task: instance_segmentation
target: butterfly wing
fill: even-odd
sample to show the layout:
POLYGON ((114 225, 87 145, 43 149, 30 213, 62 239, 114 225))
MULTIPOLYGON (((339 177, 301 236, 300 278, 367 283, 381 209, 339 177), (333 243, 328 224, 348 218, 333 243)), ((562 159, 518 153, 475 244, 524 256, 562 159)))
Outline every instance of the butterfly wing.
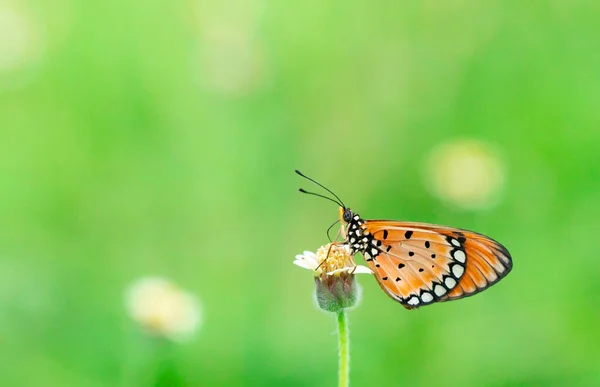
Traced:
POLYGON ((361 225, 367 233, 373 236, 373 244, 377 251, 365 251, 365 258, 373 271, 380 286, 388 295, 409 309, 437 302, 454 300, 473 295, 491 286, 509 273, 512 267, 512 259, 505 247, 490 238, 470 231, 422 223, 387 221, 366 221, 361 225))

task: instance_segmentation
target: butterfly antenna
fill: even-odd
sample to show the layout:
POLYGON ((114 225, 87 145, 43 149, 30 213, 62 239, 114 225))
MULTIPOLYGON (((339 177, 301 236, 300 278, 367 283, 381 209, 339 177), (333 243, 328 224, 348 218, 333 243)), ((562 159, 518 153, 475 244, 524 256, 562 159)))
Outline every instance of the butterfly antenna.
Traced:
MULTIPOLYGON (((298 170, 295 170, 296 173, 302 177, 316 184, 324 189, 333 195, 337 200, 337 204, 341 205, 343 208, 347 208, 346 207, 341 199, 332 191, 315 180, 305 175, 298 170)), ((310 193, 302 190, 301 191, 301 192, 308 193, 310 193)), ((318 195, 316 196, 320 196, 322 195, 318 195)), ((333 200, 329 198, 329 199, 333 201, 333 200)))
POLYGON ((309 192, 301 188, 300 187, 299 192, 307 194, 312 195, 326 199, 333 202, 339 206, 341 205, 341 206, 345 208, 342 203, 340 203, 335 200, 331 198, 317 193, 311 192, 309 192))

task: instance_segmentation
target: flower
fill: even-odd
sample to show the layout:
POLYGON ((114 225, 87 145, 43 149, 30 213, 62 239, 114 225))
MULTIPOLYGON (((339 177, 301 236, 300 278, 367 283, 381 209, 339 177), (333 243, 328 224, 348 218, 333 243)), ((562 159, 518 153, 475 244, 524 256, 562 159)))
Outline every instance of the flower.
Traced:
POLYGON ((343 272, 352 272, 352 274, 372 274, 373 272, 367 267, 355 264, 350 254, 350 248, 346 245, 336 245, 329 244, 319 248, 316 254, 310 251, 306 251, 302 254, 296 255, 296 259, 293 263, 300 267, 314 271, 316 276, 321 276, 324 272, 328 275, 339 275, 343 272), (329 251, 329 256, 326 255, 329 251), (331 252, 329 250, 331 246, 331 252))
POLYGON ((306 251, 302 254, 296 256, 296 260, 293 263, 303 268, 313 271, 315 276, 316 292, 315 292, 317 303, 321 309, 331 312, 339 312, 346 308, 354 307, 358 302, 360 297, 360 290, 354 278, 354 274, 372 274, 372 271, 368 268, 355 263, 348 246, 335 244, 329 244, 319 248, 316 253, 306 251))
POLYGON ((201 314, 198 300, 192 295, 166 279, 154 277, 146 277, 136 281, 126 290, 126 303, 130 317, 146 331, 152 334, 165 337, 175 341, 180 341, 190 337, 198 328, 201 322, 201 314))

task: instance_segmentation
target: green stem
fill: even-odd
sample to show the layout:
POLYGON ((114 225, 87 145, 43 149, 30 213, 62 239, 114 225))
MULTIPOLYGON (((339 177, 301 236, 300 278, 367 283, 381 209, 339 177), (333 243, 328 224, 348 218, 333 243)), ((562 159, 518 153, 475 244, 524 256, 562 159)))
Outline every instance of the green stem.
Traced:
POLYGON ((342 309, 337 315, 339 336, 339 380, 338 387, 349 387, 350 355, 349 344, 350 346, 348 323, 345 310, 342 309))

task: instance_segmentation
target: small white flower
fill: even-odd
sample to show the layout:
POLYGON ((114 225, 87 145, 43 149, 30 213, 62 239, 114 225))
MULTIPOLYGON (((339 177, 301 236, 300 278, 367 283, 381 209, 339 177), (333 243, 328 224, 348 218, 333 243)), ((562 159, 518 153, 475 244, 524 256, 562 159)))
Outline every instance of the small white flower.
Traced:
POLYGON ((195 333, 201 322, 201 314, 198 300, 194 297, 166 279, 153 277, 147 277, 135 281, 128 289, 126 293, 126 300, 127 308, 131 318, 145 330, 153 334, 166 337, 175 341, 180 341, 190 337, 195 333))
POLYGON ((368 267, 360 265, 356 265, 350 253, 349 247, 345 245, 335 245, 328 244, 318 249, 316 254, 309 251, 304 251, 303 254, 296 255, 296 259, 293 263, 300 267, 313 271, 317 277, 325 273, 328 275, 337 275, 343 272, 354 274, 370 274, 374 273, 368 267))
POLYGON ((357 305, 361 296, 361 292, 359 287, 355 280, 354 274, 372 274, 371 270, 364 266, 356 265, 349 247, 345 245, 329 244, 318 249, 316 253, 306 251, 302 254, 296 256, 296 259, 293 263, 301 267, 313 271, 316 288, 315 291, 315 298, 319 307, 324 310, 336 313, 348 308, 351 308, 357 305))

